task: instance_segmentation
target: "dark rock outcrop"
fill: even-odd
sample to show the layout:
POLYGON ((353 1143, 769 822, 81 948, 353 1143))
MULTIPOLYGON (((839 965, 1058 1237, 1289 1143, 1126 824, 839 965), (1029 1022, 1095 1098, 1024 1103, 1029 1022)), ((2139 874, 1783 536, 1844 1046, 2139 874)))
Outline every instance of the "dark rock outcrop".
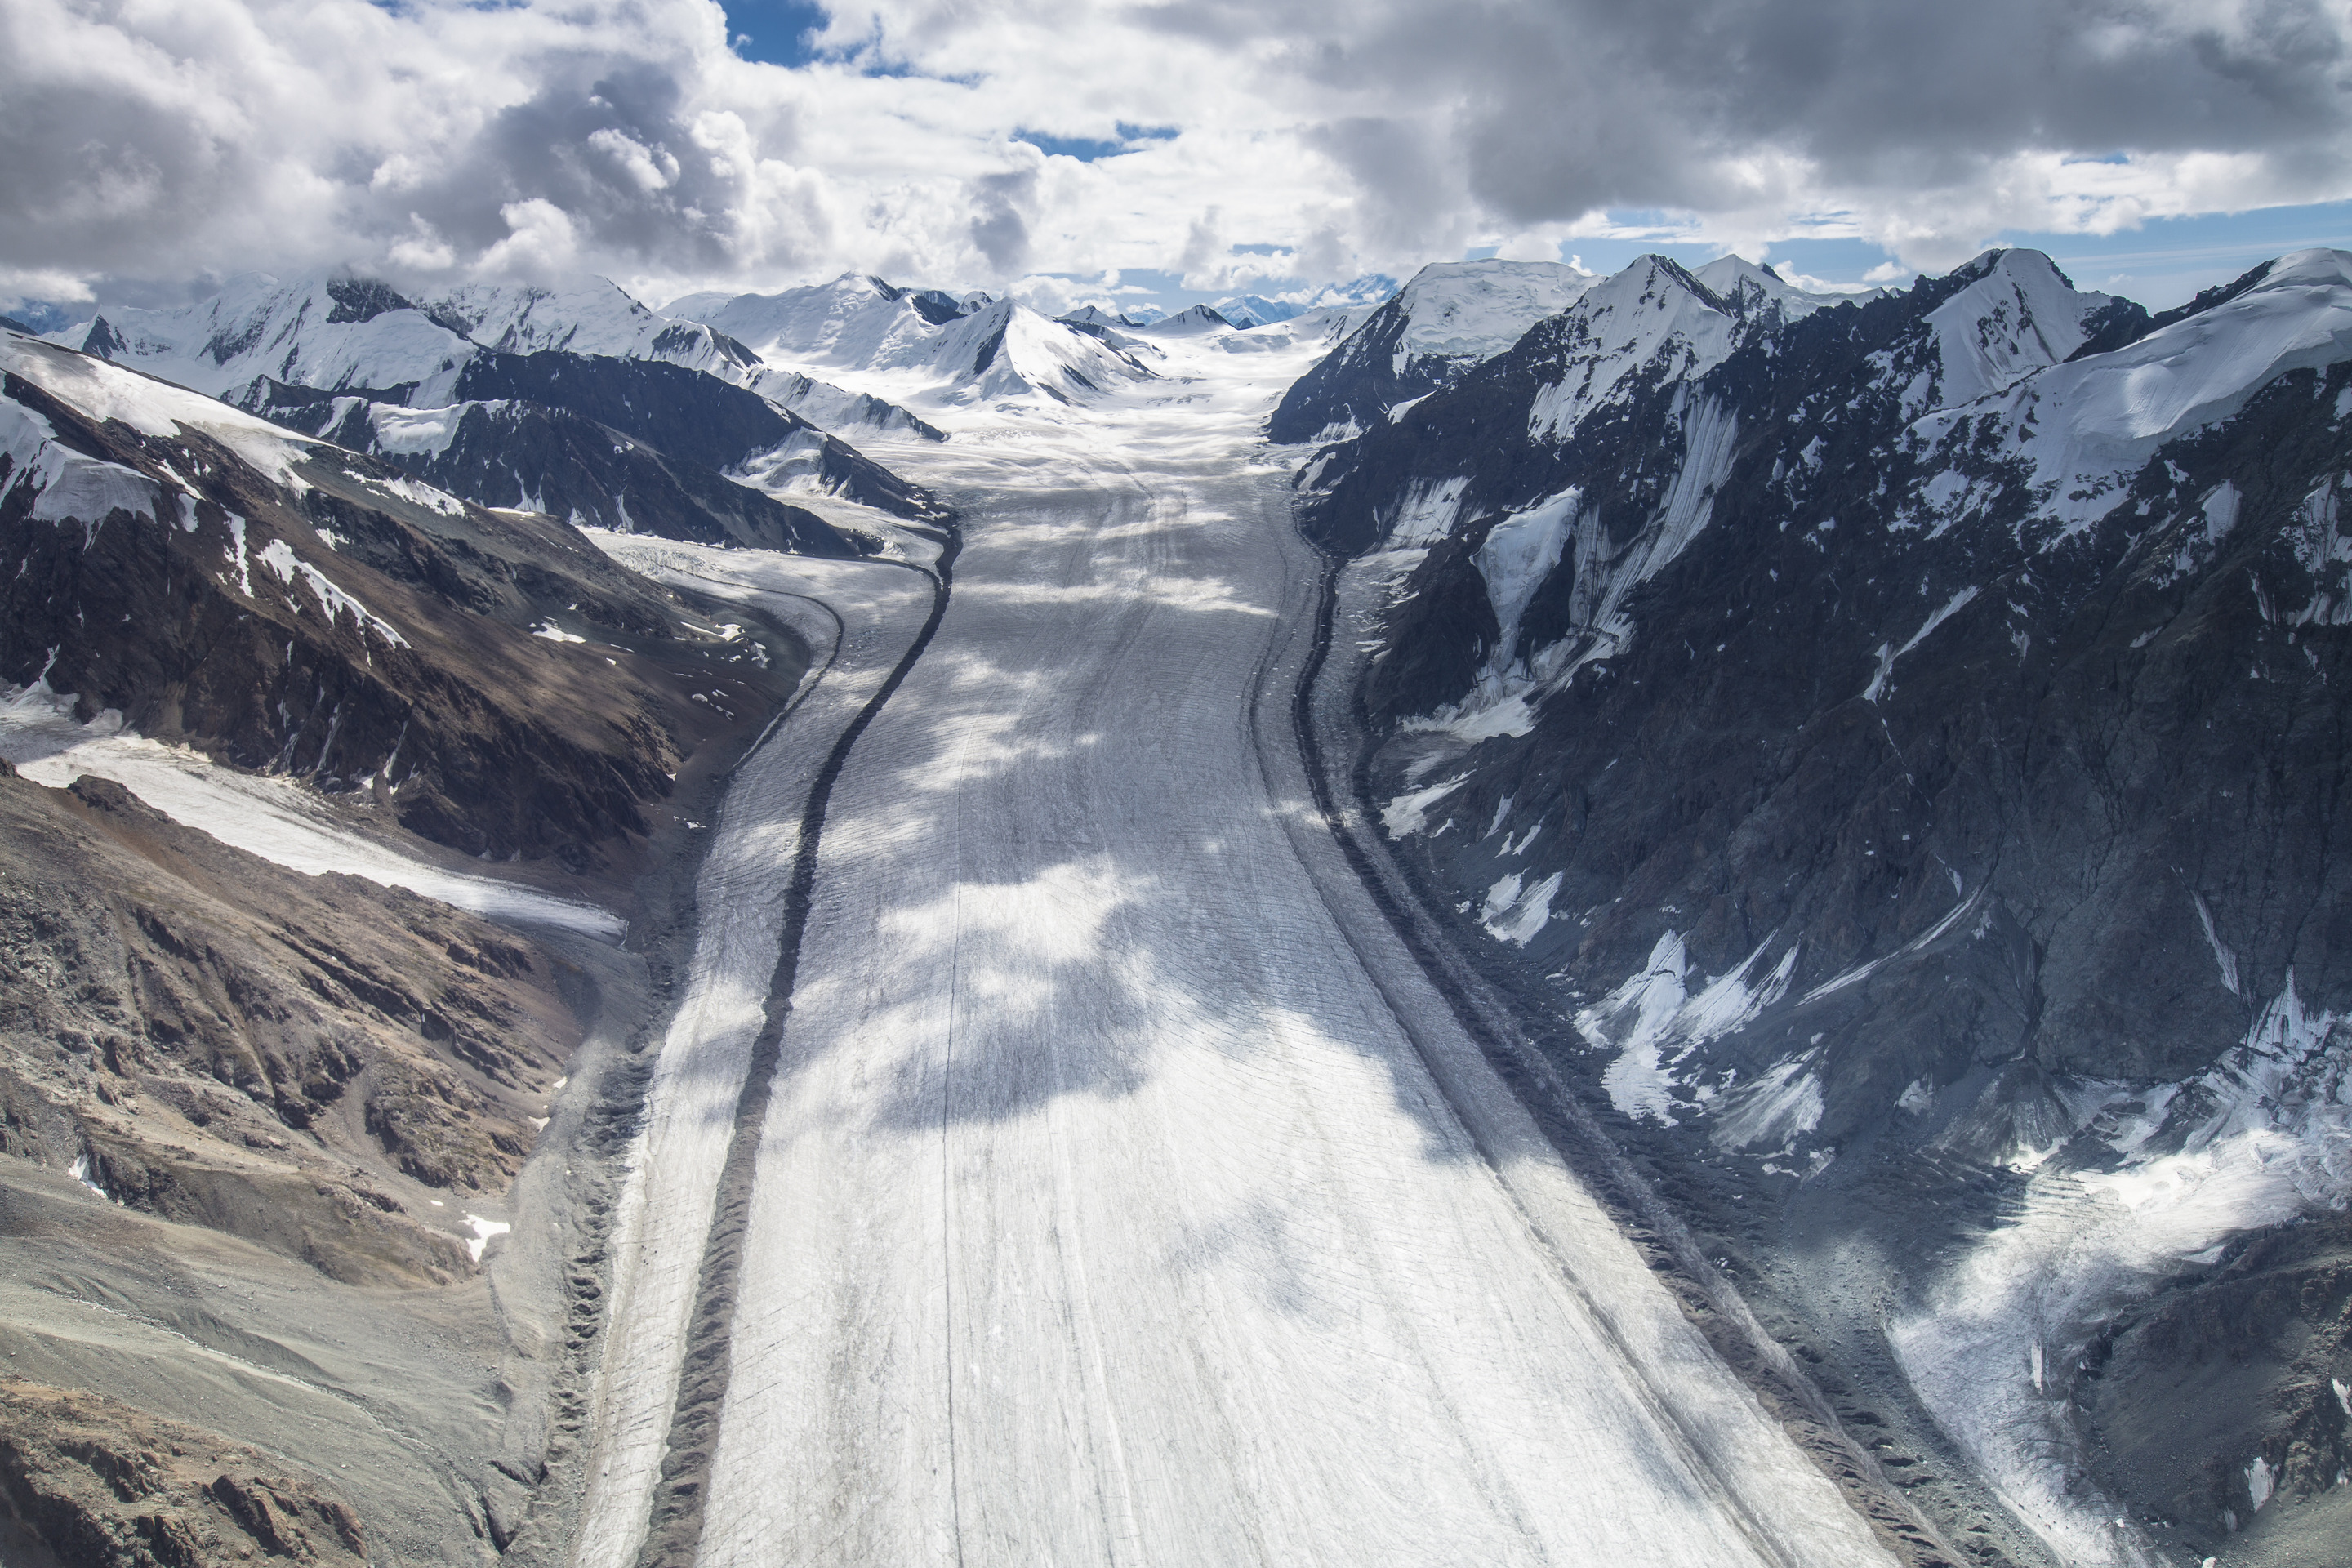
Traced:
POLYGON ((2288 1557, 2342 1542, 2352 1519, 2352 1408, 2344 1391, 2352 1387, 2352 1218, 2326 1214, 2251 1238, 2210 1273, 2165 1292, 2108 1329, 2095 1344, 2074 1389, 2093 1437, 2092 1468, 2116 1494, 2156 1500, 2191 1556, 2219 1553, 2240 1533, 2252 1529, 2288 1557))
POLYGON ((0 1373, 0 1496, 7 1505, 12 1563, 37 1552, 71 1568, 240 1568, 258 1558, 320 1568, 362 1568, 368 1550, 358 1516, 331 1487, 284 1461, 188 1424, 159 1417, 88 1390, 62 1390, 0 1373))

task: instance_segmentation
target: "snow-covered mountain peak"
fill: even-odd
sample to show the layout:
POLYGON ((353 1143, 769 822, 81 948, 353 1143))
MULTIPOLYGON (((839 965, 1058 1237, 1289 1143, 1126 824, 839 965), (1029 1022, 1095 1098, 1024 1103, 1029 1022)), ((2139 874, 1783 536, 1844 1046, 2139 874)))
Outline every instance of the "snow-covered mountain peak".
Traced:
POLYGON ((1942 370, 1937 401, 1945 407, 1957 406, 2009 388, 2026 375, 2064 361, 2086 342, 2091 319, 2118 302, 2110 295, 2078 291, 2045 254, 2032 249, 2011 248, 1987 252, 1954 275, 1970 280, 1925 318, 1937 341, 1942 370))
POLYGON ((1181 337, 1198 336, 1236 330, 1235 324, 1209 304, 1196 304, 1174 314, 1164 317, 1140 329, 1153 336, 1181 337))
POLYGON ((1292 319, 1303 313, 1302 307, 1273 300, 1255 294, 1243 294, 1213 301, 1213 308, 1234 326, 1244 329, 1271 324, 1292 319))
POLYGON ((1320 306, 1284 319, 1244 330, 1242 336, 1253 342, 1290 343, 1309 339, 1325 343, 1336 344, 1360 327, 1380 307, 1375 304, 1320 306))
POLYGON ((1269 423, 1269 437, 1280 443, 1342 439, 1384 423, 1394 410, 1435 389, 1454 384, 1478 364, 1509 350, 1538 322, 1555 316, 1595 285, 1594 276, 1559 263, 1490 259, 1432 264, 1355 324, 1336 350, 1286 395, 1269 423))
POLYGON ((625 353, 650 331, 657 331, 661 319, 607 279, 589 277, 554 287, 509 284, 461 285, 435 301, 445 309, 444 320, 483 345, 508 353, 527 353, 543 350, 610 353, 625 353))
POLYGON ((1395 297, 1395 308, 1405 322, 1398 349, 1410 359, 1429 356, 1482 361, 1507 349, 1537 321, 1559 313, 1601 280, 1596 275, 1559 263, 1486 259, 1431 264, 1422 268, 1395 297))
POLYGON ((48 338, 215 395, 232 396, 263 378, 324 390, 408 388, 416 405, 437 405, 456 376, 480 349, 520 354, 546 352, 665 361, 744 385, 761 371, 757 355, 704 324, 657 316, 607 279, 582 276, 552 285, 474 284, 414 299, 376 279, 330 273, 284 281, 259 273, 231 279, 213 299, 175 310, 112 311, 48 338))
POLYGON ((1770 267, 1752 262, 1736 253, 1729 253, 1693 270, 1693 276, 1717 293, 1729 295, 1746 284, 1768 291, 1796 292, 1770 267))
POLYGON ((937 290, 907 290, 867 275, 851 273, 824 283, 765 295, 690 296, 670 305, 672 314, 702 322, 747 345, 761 358, 788 364, 864 371, 904 362, 912 345, 926 343, 941 326, 966 318, 962 303, 937 290))
POLYGON ((1149 372, 1113 343, 1092 334, 1104 329, 1091 319, 1074 325, 1047 319, 1024 306, 974 292, 959 298, 936 289, 908 289, 863 274, 847 274, 828 283, 767 295, 747 295, 723 300, 691 295, 670 307, 743 342, 765 361, 851 376, 878 376, 893 397, 919 395, 945 403, 1016 397, 1035 391, 1067 401, 1149 372))
MULTIPOLYGON (((2352 357, 2352 253, 2315 248, 2282 257, 2255 282, 2221 302, 2169 322, 2121 348, 2033 370, 1987 407, 1999 410, 2054 498, 2053 514, 2072 529, 2112 507, 2120 481, 2168 441, 2233 416, 2257 391, 2291 371, 2322 369, 2352 357)), ((1966 418, 1957 410, 1937 416, 1940 422, 1966 418)))
POLYGON ((1695 270, 1692 276, 1732 306, 1736 313, 1750 317, 1767 304, 1776 305, 1786 321, 1842 301, 1840 297, 1810 293, 1791 286, 1770 268, 1731 253, 1695 270))
POLYGON ((1669 258, 1645 256, 1588 289, 1547 330, 1549 353, 1557 366, 1530 408, 1530 435, 1538 439, 1566 440, 1587 415, 1610 401, 1627 384, 1642 380, 1694 379, 1727 359, 1751 322, 1763 327, 1786 318, 1792 302, 1802 314, 1816 307, 1790 289, 1788 299, 1766 292, 1759 282, 1741 277, 1727 294, 1712 288, 1669 258))
POLYGON ((2337 288, 2352 283, 2352 253, 2339 248, 2308 248, 2286 254, 2276 260, 2255 289, 2308 287, 2337 288))
POLYGON ((173 310, 121 310, 47 336, 47 341, 91 352, 208 395, 219 396, 264 376, 327 389, 394 386, 456 371, 473 349, 457 325, 379 283, 324 274, 286 282, 259 273, 233 278, 213 299, 173 310))
POLYGON ((1122 329, 1132 329, 1145 323, 1130 320, 1126 316, 1107 311, 1097 306, 1087 305, 1055 318, 1066 324, 1084 327, 1090 326, 1114 330, 1122 329))
POLYGON ((941 328, 929 344, 908 344, 891 368, 925 368, 940 378, 936 393, 954 402, 990 401, 1039 392, 1058 401, 1075 402, 1119 384, 1151 374, 1137 360, 1091 335, 1008 300, 996 301, 941 328))

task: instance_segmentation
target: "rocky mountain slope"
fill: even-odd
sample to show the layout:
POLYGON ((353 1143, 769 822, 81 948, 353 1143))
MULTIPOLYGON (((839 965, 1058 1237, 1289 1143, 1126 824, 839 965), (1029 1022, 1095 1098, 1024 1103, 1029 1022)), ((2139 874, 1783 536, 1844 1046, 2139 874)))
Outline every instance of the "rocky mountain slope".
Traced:
POLYGON ((8 1374, 0 1378, 0 1496, 9 1511, 0 1517, 0 1542, 11 1563, 31 1568, 96 1564, 185 1568, 264 1557, 333 1568, 367 1563, 367 1539, 361 1521, 332 1487, 315 1475, 289 1475, 282 1461, 184 1423, 157 1418, 100 1394, 57 1389, 8 1374))
POLYGON ((878 522, 939 523, 943 514, 930 498, 836 439, 754 395, 673 366, 546 353, 528 356, 482 355, 467 363, 448 405, 412 409, 395 394, 331 392, 267 381, 247 389, 244 405, 278 423, 369 456, 469 500, 564 518, 574 525, 835 557, 875 553, 885 546, 879 533, 838 525, 782 497, 844 499, 881 513, 878 522))
POLYGON ((694 615, 674 595, 618 567, 572 529, 541 515, 493 511, 460 501, 403 473, 99 360, 10 334, 0 340, 0 548, 20 563, 0 595, 0 676, 13 685, 70 694, 83 720, 114 710, 138 733, 193 745, 243 768, 301 776, 321 791, 362 796, 412 832, 474 856, 552 858, 582 869, 629 852, 687 754, 790 680, 801 656, 788 639, 770 645, 694 615))
POLYGON ((1369 324, 1291 393, 1276 434, 1363 426, 1306 469, 1302 524, 1363 577, 1388 579, 1358 689, 1368 742, 1357 785, 1406 860, 1524 999, 1553 1019, 1549 1051, 1611 1115, 1734 1272, 1872 1400, 1916 1400, 1904 1441, 1977 1470, 2027 1531, 2007 1551, 2121 1563, 2135 1551, 2289 1562, 2315 1528, 2344 1530, 2338 1254, 2268 1241, 2346 1204, 2352 909, 2336 842, 2352 564, 2352 256, 2298 252, 2164 317, 2074 287, 2042 256, 2007 250, 1899 294, 1832 306, 1737 262, 1696 274, 1654 257, 1590 289, 1502 353, 1396 412, 1369 324), (2210 1285, 2267 1247, 2273 1374, 2213 1384, 2213 1402, 2164 1418, 2165 1462, 2123 1451, 2151 1390, 2232 1343, 2210 1285))
POLYGON ((436 901, 353 878, 294 874, 172 822, 110 781, 85 776, 67 790, 47 789, 0 768, 0 1152, 65 1170, 112 1203, 250 1239, 350 1283, 402 1286, 444 1283, 472 1274, 463 1203, 504 1192, 535 1139, 532 1125, 582 1029, 565 996, 564 963, 531 942, 436 901))
MULTIPOLYGON (((376 881, 287 870, 173 821, 101 776, 48 789, 0 766, 0 1324, 12 1381, 0 1394, 0 1552, 11 1563, 485 1561, 512 1539, 565 1412, 549 1390, 579 1331, 593 1336, 600 1182, 635 1105, 624 1049, 648 1015, 708 776, 761 731, 801 680, 810 651, 793 632, 733 608, 721 618, 623 567, 556 517, 469 505, 392 462, 344 449, 112 363, 13 332, 0 338, 0 545, 18 564, 0 602, 0 750, 47 775, 90 747, 136 749, 163 782, 215 774, 292 864, 324 840, 347 862, 425 871, 425 885, 505 891, 489 907, 562 917, 528 935, 376 881), (450 869, 466 857, 505 862, 500 883, 450 869)), ((665 389, 676 376, 720 391, 752 426, 786 418, 748 392, 670 364, 541 351, 473 355, 480 369, 556 382, 549 401, 665 389)))
POLYGON ((896 522, 935 528, 942 514, 933 500, 792 409, 796 404, 876 435, 940 439, 938 431, 887 404, 764 365, 746 348, 695 322, 667 322, 600 279, 572 290, 465 289, 445 299, 416 303, 373 281, 324 278, 283 286, 258 278, 239 280, 214 300, 176 311, 120 312, 50 336, 53 341, 147 372, 396 466, 443 490, 483 505, 550 512, 572 521, 704 542, 738 542, 816 554, 869 553, 883 548, 896 522), (867 526, 843 530, 808 509, 822 496, 872 511, 867 526))

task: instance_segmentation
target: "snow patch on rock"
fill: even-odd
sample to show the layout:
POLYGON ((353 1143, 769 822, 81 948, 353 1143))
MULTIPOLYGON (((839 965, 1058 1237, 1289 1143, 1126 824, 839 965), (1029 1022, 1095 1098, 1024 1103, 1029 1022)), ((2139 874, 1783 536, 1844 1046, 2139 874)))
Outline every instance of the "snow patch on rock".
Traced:
POLYGON ((334 870, 399 887, 492 918, 555 926, 615 942, 625 933, 625 923, 608 910, 493 879, 449 871, 354 831, 289 779, 239 773, 193 751, 145 739, 124 728, 121 712, 108 709, 85 726, 72 717, 77 700, 37 685, 0 697, 0 752, 26 777, 51 787, 64 787, 84 773, 111 779, 170 818, 282 867, 310 875, 334 870))
POLYGON ((1578 1012, 1574 1025, 1591 1049, 1615 1051, 1616 1058, 1601 1076, 1612 1103, 1624 1115, 1675 1126, 1681 1105, 1675 1092, 1683 1084, 1675 1072, 1700 1046, 1745 1026, 1787 994, 1800 951, 1792 944, 1770 972, 1757 979, 1757 971, 1775 938, 1769 936, 1737 967, 1693 993, 1683 936, 1670 929, 1658 939, 1645 964, 1600 1001, 1578 1012))

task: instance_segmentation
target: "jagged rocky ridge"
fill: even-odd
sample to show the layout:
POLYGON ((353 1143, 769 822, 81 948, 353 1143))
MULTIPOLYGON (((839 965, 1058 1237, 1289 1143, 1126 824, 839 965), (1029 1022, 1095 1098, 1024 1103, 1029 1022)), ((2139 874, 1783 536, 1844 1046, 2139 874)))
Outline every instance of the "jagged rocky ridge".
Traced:
POLYGON ((939 432, 895 405, 765 363, 750 348, 698 322, 656 314, 604 278, 579 279, 559 287, 477 284, 413 300, 381 280, 326 274, 283 282, 260 273, 236 278, 213 298, 174 310, 115 310, 49 338, 235 402, 259 377, 320 388, 416 386, 427 395, 419 406, 441 405, 450 377, 482 352, 523 356, 547 353, 673 364, 751 391, 829 431, 941 438, 939 432))
MULTIPOLYGON (((2221 1343, 2134 1328, 2158 1282, 2197 1280, 2271 1229, 2346 1204, 2352 910, 2338 840, 2352 578, 2352 257, 2300 252, 2165 316, 2074 288, 2038 254, 2011 250, 1892 296, 1828 307, 1742 265, 1709 279, 1654 257, 1592 289, 1501 354, 1308 465, 1300 506, 1309 534, 1393 580, 1359 690, 1370 742, 1359 783, 1406 860, 1556 1026, 1550 1048, 1656 1165, 1734 1268, 1788 1302, 1823 1343, 1851 1334, 1850 1367, 1896 1365, 1942 1434, 2048 1549, 2086 1562, 2269 1542, 2284 1562, 2336 1508, 2345 1430, 2339 1264, 2285 1265, 2296 1300, 2277 1332, 2339 1346, 2326 1368, 2284 1357, 2173 1431, 2181 1464, 2105 1466, 2127 1526, 2111 1528, 2084 1478, 2110 1442, 2101 1387, 2146 1389, 2221 1343), (1883 1323, 1854 1301, 1887 1293, 1883 1323)), ((1302 404, 1363 369, 1343 346, 1302 404)))
POLYGON ((323 791, 362 795, 410 830, 472 855, 554 857, 577 869, 605 863, 647 833, 646 806, 667 795, 681 758, 789 683, 805 653, 789 641, 722 632, 551 518, 474 507, 387 467, 88 356, 11 334, 0 341, 0 550, 20 564, 0 594, 0 681, 73 695, 81 719, 116 709, 138 733, 194 745, 243 768, 299 775, 323 791))
POLYGON ((763 365, 748 349, 703 325, 660 319, 603 281, 569 291, 471 289, 421 304, 369 280, 321 279, 281 287, 244 279, 213 300, 175 312, 126 312, 52 335, 52 340, 161 376, 390 463, 459 497, 486 505, 550 512, 572 521, 707 542, 736 542, 816 554, 873 553, 886 543, 875 528, 839 528, 803 504, 817 495, 850 501, 897 521, 935 527, 944 515, 933 500, 793 410, 797 405, 845 418, 849 427, 937 439, 940 433, 888 404, 763 365))

